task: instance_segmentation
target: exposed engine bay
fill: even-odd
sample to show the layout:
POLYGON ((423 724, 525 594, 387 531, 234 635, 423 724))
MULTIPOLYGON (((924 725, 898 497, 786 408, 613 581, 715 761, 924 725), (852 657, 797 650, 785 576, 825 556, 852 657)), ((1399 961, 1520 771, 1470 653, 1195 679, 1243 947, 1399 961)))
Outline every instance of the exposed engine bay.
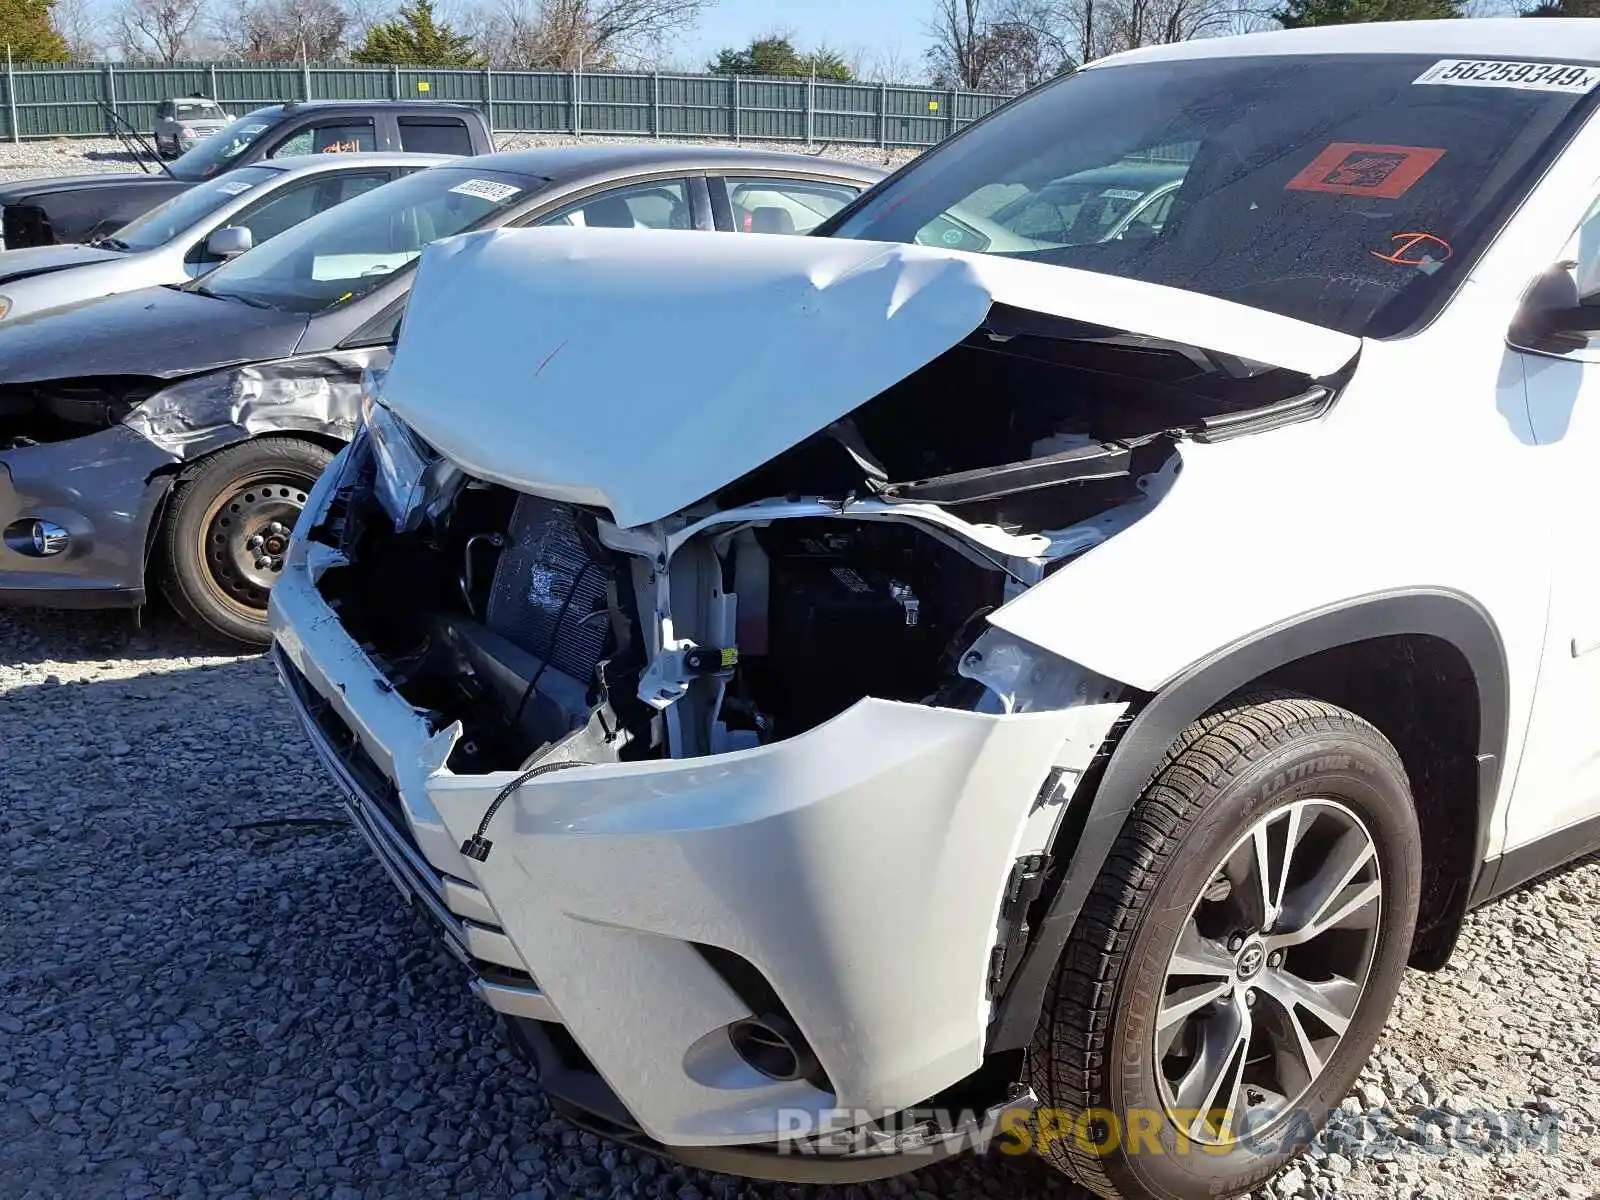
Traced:
POLYGON ((462 722, 450 767, 458 774, 669 756, 690 757, 765 745, 813 729, 865 697, 993 711, 1002 701, 961 669, 990 612, 1141 517, 1168 489, 1180 464, 1176 443, 1319 413, 1332 392, 1293 373, 1085 327, 1068 339, 999 307, 971 337, 847 416, 682 512, 647 525, 621 529, 602 511, 456 475, 424 499, 412 523, 396 522, 375 497, 376 454, 360 439, 313 538, 338 548, 347 564, 324 573, 318 587, 398 692, 440 728, 462 722), (986 419, 971 419, 976 396, 986 419))
POLYGON ((108 428, 122 421, 135 406, 166 385, 161 380, 132 377, 109 377, 93 379, 0 386, 0 451, 63 441, 108 428))

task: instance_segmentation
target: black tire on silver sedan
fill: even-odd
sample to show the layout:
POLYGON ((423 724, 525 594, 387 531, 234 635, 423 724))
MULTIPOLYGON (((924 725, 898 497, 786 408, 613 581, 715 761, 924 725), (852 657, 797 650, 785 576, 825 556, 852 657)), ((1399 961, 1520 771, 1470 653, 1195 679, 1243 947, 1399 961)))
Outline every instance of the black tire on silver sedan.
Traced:
POLYGON ((1350 712, 1313 699, 1280 692, 1248 696, 1226 703, 1184 731, 1133 808, 1064 951, 1029 1058, 1032 1083, 1060 1135, 1041 1148, 1060 1167, 1103 1196, 1183 1199, 1241 1194, 1263 1183, 1306 1145, 1349 1091, 1379 1036, 1401 981, 1416 921, 1422 849, 1407 777, 1396 750, 1378 730, 1350 712))
POLYGON ((268 595, 283 566, 291 532, 311 488, 333 456, 325 447, 293 437, 266 436, 232 446, 201 460, 180 477, 169 502, 163 530, 164 591, 173 606, 191 625, 212 636, 249 646, 262 646, 271 641, 266 619, 268 595))

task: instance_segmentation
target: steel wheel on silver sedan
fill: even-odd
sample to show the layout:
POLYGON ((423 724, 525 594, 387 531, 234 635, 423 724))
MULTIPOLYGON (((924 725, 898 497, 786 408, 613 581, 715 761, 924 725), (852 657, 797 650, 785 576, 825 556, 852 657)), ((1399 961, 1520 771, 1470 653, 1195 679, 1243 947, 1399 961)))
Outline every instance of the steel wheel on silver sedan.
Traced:
POLYGON ((268 595, 283 565, 291 530, 312 486, 333 456, 325 447, 295 438, 271 436, 236 444, 200 461, 180 478, 170 502, 164 530, 165 592, 179 613, 201 630, 227 640, 248 645, 263 645, 270 640, 266 619, 268 595))
POLYGON ((1387 1018, 1409 954, 1418 910, 1421 846, 1407 775, 1396 751, 1379 730, 1346 709, 1290 693, 1263 693, 1227 702, 1183 731, 1130 812, 1069 938, 1029 1057, 1030 1082, 1057 1124, 1076 1131, 1039 1148, 1055 1164, 1104 1197, 1208 1198, 1241 1194, 1261 1185, 1309 1143, 1353 1085, 1387 1018))

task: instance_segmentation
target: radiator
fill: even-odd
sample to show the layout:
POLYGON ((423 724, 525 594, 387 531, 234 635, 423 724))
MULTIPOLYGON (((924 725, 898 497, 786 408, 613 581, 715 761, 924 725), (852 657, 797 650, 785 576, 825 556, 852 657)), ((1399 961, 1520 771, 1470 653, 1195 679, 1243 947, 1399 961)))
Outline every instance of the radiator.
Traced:
POLYGON ((509 541, 495 568, 485 622, 495 632, 583 684, 590 682, 597 664, 608 652, 614 642, 607 607, 607 589, 614 575, 610 561, 593 558, 577 528, 578 511, 567 505, 522 495, 517 502, 508 533, 509 541))

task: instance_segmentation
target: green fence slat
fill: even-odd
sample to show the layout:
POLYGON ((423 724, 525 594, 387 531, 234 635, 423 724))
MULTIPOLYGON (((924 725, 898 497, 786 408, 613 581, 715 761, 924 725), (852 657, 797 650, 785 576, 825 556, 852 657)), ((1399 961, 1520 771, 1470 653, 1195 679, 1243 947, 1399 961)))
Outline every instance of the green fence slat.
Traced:
MULTIPOLYGON (((1006 102, 1007 96, 920 87, 787 78, 741 78, 735 131, 731 88, 725 76, 600 72, 581 76, 578 120, 583 134, 730 139, 804 141, 809 97, 813 140, 875 143, 881 134, 890 146, 928 146, 1006 102)), ((348 64, 182 62, 164 66, 87 63, 15 64, 10 75, 18 131, 25 138, 105 136, 109 123, 99 104, 113 85, 117 113, 147 132, 162 100, 197 93, 211 95, 236 117, 265 106, 303 99, 308 76, 313 100, 426 99, 484 106, 485 73, 481 70, 433 69, 348 64)), ((572 73, 495 71, 490 115, 496 134, 572 133, 574 112, 572 73)), ((0 111, 5 138, 10 138, 9 111, 0 111)))

